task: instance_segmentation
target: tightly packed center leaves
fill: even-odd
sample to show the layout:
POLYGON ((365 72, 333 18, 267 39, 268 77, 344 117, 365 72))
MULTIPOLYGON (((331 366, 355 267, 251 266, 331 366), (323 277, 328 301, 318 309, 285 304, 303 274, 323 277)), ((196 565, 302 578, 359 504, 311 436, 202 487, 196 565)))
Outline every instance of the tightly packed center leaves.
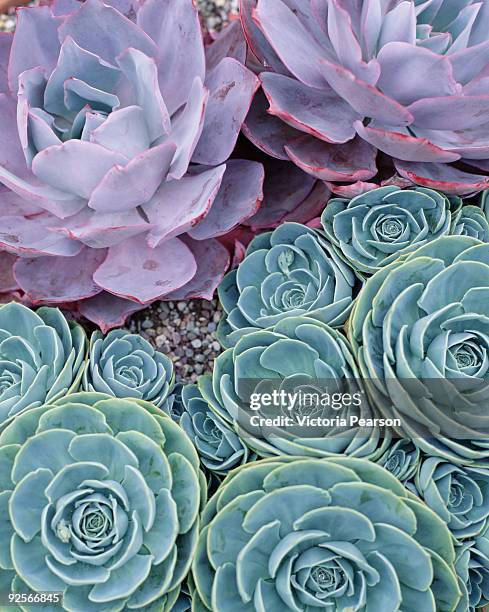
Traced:
POLYGON ((17 417, 0 435, 0 501, 3 523, 0 539, 0 560, 2 583, 11 592, 46 591, 62 592, 64 608, 73 612, 132 609, 140 609, 155 604, 159 610, 170 610, 179 594, 181 583, 188 571, 197 540, 200 491, 197 453, 183 431, 168 417, 151 404, 135 400, 123 400, 97 393, 78 393, 50 405, 32 409, 17 417))

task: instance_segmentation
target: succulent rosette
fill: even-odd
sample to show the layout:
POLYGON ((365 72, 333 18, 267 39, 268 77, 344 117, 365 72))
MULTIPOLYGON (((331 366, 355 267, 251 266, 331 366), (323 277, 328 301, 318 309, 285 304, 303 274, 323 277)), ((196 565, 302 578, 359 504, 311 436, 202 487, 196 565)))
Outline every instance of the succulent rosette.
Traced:
POLYGON ((243 335, 257 328, 266 328, 287 317, 307 316, 338 328, 344 324, 351 310, 354 298, 361 284, 351 268, 340 259, 330 244, 312 229, 298 223, 285 223, 273 231, 259 235, 249 244, 243 260, 238 267, 227 274, 219 286, 218 294, 225 313, 219 331, 219 339, 224 346, 231 346, 243 335))
POLYGON ((259 147, 270 155, 291 161, 305 171, 322 180, 363 184, 375 176, 377 150, 393 159, 398 174, 409 181, 460 195, 473 193, 488 186, 489 131, 488 36, 489 1, 462 0, 455 6, 450 2, 425 2, 421 0, 386 0, 359 2, 344 0, 241 0, 241 20, 264 92, 256 97, 245 124, 245 134, 259 147), (461 160, 474 169, 468 171, 451 164, 461 160))
POLYGON ((167 403, 174 384, 173 364, 170 358, 153 348, 150 343, 138 334, 131 334, 124 330, 113 330, 104 337, 99 331, 95 331, 91 337, 88 363, 83 376, 83 389, 87 391, 95 391, 122 398, 134 398, 148 401, 161 408, 167 403))
POLYGON ((224 476, 231 470, 254 459, 253 455, 244 443, 227 423, 211 410, 199 390, 198 385, 192 384, 182 387, 182 401, 184 410, 179 422, 182 428, 193 442, 198 453, 203 467, 217 476, 224 476))
POLYGON ((489 242, 489 223, 484 212, 480 207, 473 205, 466 205, 461 207, 458 213, 453 217, 452 224, 451 234, 460 235, 464 235, 479 239, 483 242, 489 242))
POLYGON ((384 455, 377 460, 377 463, 394 475, 398 480, 404 484, 414 478, 418 470, 421 453, 418 447, 412 441, 405 439, 400 439, 394 441, 391 447, 386 451, 384 455))
POLYGON ((450 233, 451 223, 450 202, 447 197, 431 189, 420 188, 403 190, 394 186, 385 186, 357 196, 350 200, 343 198, 335 198, 329 201, 321 216, 321 222, 326 236, 337 248, 339 253, 354 270, 369 275, 393 261, 399 256, 439 237, 450 233))
POLYGON ((17 286, 34 303, 69 303, 78 306, 81 313, 105 329, 120 325, 126 315, 157 299, 210 298, 229 264, 229 252, 216 238, 224 235, 256 212, 262 198, 263 168, 258 162, 229 159, 258 82, 257 77, 243 65, 245 48, 238 28, 223 33, 205 50, 197 10, 192 1, 149 0, 134 4, 134 21, 99 0, 86 0, 54 15, 49 6, 20 9, 14 40, 4 35, 0 53, 3 79, 0 85, 0 124, 3 135, 0 180, 10 191, 3 192, 0 249, 19 256, 12 269, 17 286))
POLYGON ((454 565, 455 553, 450 532, 440 518, 420 501, 413 498, 395 478, 384 469, 365 460, 348 457, 323 459, 289 458, 281 457, 253 463, 233 471, 207 505, 202 516, 203 524, 192 572, 196 588, 193 595, 199 609, 225 612, 237 609, 248 610, 364 610, 441 612, 455 609, 460 597, 454 565))
POLYGON ((235 430, 238 435, 254 452, 263 457, 279 455, 305 455, 313 457, 323 457, 336 454, 345 454, 374 460, 382 455, 390 443, 390 431, 382 427, 350 422, 350 417, 369 419, 375 417, 365 397, 350 344, 343 334, 321 322, 307 317, 284 318, 271 328, 251 332, 241 338, 234 348, 227 349, 216 358, 212 377, 202 377, 199 383, 200 391, 212 410, 235 430), (302 396, 303 401, 251 408, 252 394, 267 394, 302 396), (256 424, 252 421, 254 413, 266 419, 280 416, 293 418, 293 422, 268 425, 264 423, 256 424), (345 418, 347 426, 335 422, 337 416, 345 418), (331 419, 329 426, 324 426, 316 419, 331 419), (335 393, 343 398, 336 406, 334 397, 335 393))
POLYGON ((74 323, 68 322, 58 309, 43 307, 35 312, 20 304, 14 302, 0 306, 0 427, 17 415, 28 409, 35 408, 79 389, 84 368, 87 348, 86 336, 82 327, 74 323))
POLYGON ((2 432, 0 439, 2 528, 1 532, 0 561, 2 583, 9 592, 62 592, 64 610, 72 612, 142 609, 171 610, 190 565, 197 542, 201 493, 198 457, 186 434, 166 415, 153 405, 139 400, 124 400, 97 393, 78 393, 22 414, 2 432))
POLYGON ((438 457, 428 457, 421 461, 414 479, 415 493, 445 521, 455 537, 459 540, 475 537, 484 530, 489 514, 489 470, 458 466, 438 457))
POLYGON ((473 612, 476 610, 483 610, 489 602, 489 534, 486 526, 485 531, 473 539, 465 541, 455 548, 457 557, 455 566, 459 577, 459 582, 462 592, 462 598, 456 612, 473 612))
POLYGON ((394 416, 402 421, 400 433, 411 440, 429 455, 438 456, 456 464, 487 467, 489 459, 489 417, 487 410, 489 371, 489 245, 467 236, 446 236, 429 243, 379 271, 367 280, 355 304, 349 324, 348 333, 372 402, 385 415, 394 416))

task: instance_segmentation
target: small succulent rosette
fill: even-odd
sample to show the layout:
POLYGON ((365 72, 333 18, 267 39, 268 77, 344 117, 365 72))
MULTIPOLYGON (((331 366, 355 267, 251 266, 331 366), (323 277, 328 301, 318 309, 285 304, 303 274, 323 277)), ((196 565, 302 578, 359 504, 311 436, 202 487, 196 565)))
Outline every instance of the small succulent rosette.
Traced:
POLYGON ((163 409, 169 400, 174 383, 174 373, 172 360, 162 353, 155 350, 148 341, 138 334, 132 334, 120 329, 111 331, 105 336, 98 331, 94 332, 91 338, 88 364, 83 377, 83 389, 87 391, 96 391, 122 398, 134 398, 148 401, 163 409))
POLYGON ((197 542, 199 523, 199 509, 203 494, 198 457, 188 437, 170 418, 153 405, 139 400, 124 400, 97 393, 82 392, 26 412, 13 421, 0 436, 0 502, 2 517, 0 536, 0 572, 3 588, 13 593, 62 592, 64 609, 74 612, 139 609, 171 610, 179 595, 181 584, 188 572, 197 542))
POLYGON ((226 422, 211 410, 196 384, 183 386, 182 393, 182 400, 184 411, 180 418, 180 425, 193 442, 199 455, 203 467, 208 471, 218 476, 224 476, 231 470, 254 459, 255 455, 251 453, 246 445, 226 422))
POLYGON ((386 612, 435 612, 455 610, 461 595, 455 570, 455 550, 450 532, 442 520, 424 504, 410 495, 397 479, 384 469, 368 461, 349 457, 318 459, 280 457, 256 462, 234 470, 224 481, 203 512, 203 525, 192 570, 195 587, 193 594, 196 609, 231 612, 237 609, 276 612, 283 610, 372 610, 386 612))
POLYGON ((487 409, 489 388, 489 245, 467 236, 445 236, 423 246, 379 271, 366 282, 356 301, 348 326, 348 334, 371 400, 384 415, 401 420, 400 435, 411 440, 430 456, 438 456, 458 465, 489 467, 489 416, 487 409))
POLYGON ((394 440, 392 445, 376 462, 397 477, 399 481, 405 484, 415 478, 418 469, 421 456, 421 451, 411 440, 403 439, 394 440))
POLYGON ((375 417, 364 393, 349 342, 342 333, 313 318, 303 317, 289 317, 281 320, 270 329, 253 331, 242 337, 233 348, 228 349, 216 358, 212 379, 204 376, 200 382, 200 390, 212 410, 235 430, 240 437, 254 452, 263 457, 278 455, 296 455, 318 457, 340 454, 376 459, 389 447, 391 436, 389 429, 351 419, 371 419, 375 417), (253 395, 262 396, 266 394, 286 399, 268 405, 252 406, 253 395), (267 419, 283 419, 269 425, 267 419), (335 393, 339 403, 335 405, 335 393))
POLYGON ((488 187, 487 164, 489 108, 488 102, 487 59, 489 0, 464 0, 458 3, 440 0, 434 2, 377 0, 374 9, 370 2, 350 2, 306 0, 292 3, 288 0, 246 0, 241 3, 240 17, 264 93, 255 97, 243 130, 247 137, 267 154, 294 164, 315 178, 340 184, 341 192, 361 190, 388 163, 404 181, 460 195, 472 194, 488 187))
POLYGON ((450 233, 456 235, 466 235, 480 240, 483 242, 489 242, 489 223, 485 213, 480 207, 473 205, 463 205, 453 218, 452 223, 452 228, 450 233))
POLYGON ((35 312, 20 304, 13 302, 0 306, 0 427, 17 415, 28 409, 35 408, 46 402, 54 401, 59 397, 78 390, 80 385, 86 359, 87 343, 85 332, 80 325, 67 321, 62 313, 57 309, 42 307, 35 312))
POLYGON ((421 461, 414 482, 414 492, 445 521, 455 537, 459 540, 475 537, 482 532, 487 524, 489 515, 489 470, 458 466, 438 457, 428 457, 421 461))
POLYGON ((218 294, 225 313, 219 328, 219 339, 224 346, 231 346, 243 335, 256 328, 266 328, 287 317, 296 316, 307 316, 325 323, 333 327, 339 327, 345 323, 351 310, 355 296, 361 284, 350 267, 339 258, 331 245, 312 229, 298 223, 285 223, 272 232, 259 235, 249 245, 244 259, 237 268, 226 275, 218 289, 218 294))
POLYGON ((450 233, 451 223, 450 202, 447 197, 431 189, 419 188, 402 190, 394 186, 384 186, 359 195, 350 200, 343 198, 335 198, 329 201, 321 217, 322 226, 327 237, 337 248, 338 252, 353 269, 365 275, 370 275, 392 262, 400 255, 405 254, 430 241, 450 233))
POLYGON ((486 526, 485 530, 475 538, 464 541, 456 547, 456 570, 459 577, 459 585, 462 592, 462 598, 455 612, 475 612, 477 609, 480 612, 489 604, 489 528, 486 526))

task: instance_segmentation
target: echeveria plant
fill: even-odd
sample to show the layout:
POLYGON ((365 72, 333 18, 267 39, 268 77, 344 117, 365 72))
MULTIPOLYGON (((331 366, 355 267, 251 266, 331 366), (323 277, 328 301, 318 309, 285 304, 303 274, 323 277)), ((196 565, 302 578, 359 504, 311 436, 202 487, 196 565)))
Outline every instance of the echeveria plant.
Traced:
POLYGON ((236 609, 275 612, 282 610, 351 610, 447 612, 455 610, 460 597, 454 565, 455 555, 451 534, 442 520, 419 500, 414 499, 392 475, 382 468, 365 460, 344 457, 325 459, 285 458, 281 457, 257 462, 237 469, 228 476, 204 510, 203 525, 192 570, 196 588, 193 594, 198 609, 231 612, 236 609))
POLYGON ((80 393, 26 412, 13 421, 0 435, 0 502, 2 517, 0 536, 0 554, 2 585, 10 592, 63 592, 63 608, 72 612, 153 608, 168 612, 178 597, 180 586, 188 571, 197 542, 201 494, 198 456, 185 433, 166 415, 151 404, 137 400, 124 400, 97 393, 80 393))
POLYGON ((349 323, 349 336, 372 401, 385 414, 398 416, 402 423, 401 433, 431 455, 440 456, 457 464, 487 467, 489 459, 489 416, 486 409, 489 375, 489 245, 467 236, 446 236, 429 243, 379 271, 366 282, 357 299, 349 323))
POLYGON ((485 213, 480 207, 472 205, 466 205, 461 207, 457 214, 453 215, 451 234, 458 235, 464 235, 479 239, 483 242, 489 242, 489 223, 485 213))
POLYGON ((421 188, 403 190, 394 186, 385 186, 357 196, 350 200, 343 198, 336 198, 329 201, 321 217, 322 226, 328 239, 337 247, 339 253, 354 270, 369 275, 393 261, 399 256, 413 250, 422 245, 450 232, 451 224, 450 202, 447 197, 433 190, 421 188))
POLYGON ((390 443, 390 432, 379 427, 349 423, 350 416, 367 419, 374 416, 363 394, 358 371, 348 340, 342 333, 315 319, 304 317, 291 317, 283 319, 271 328, 251 332, 241 338, 234 348, 227 349, 216 358, 212 377, 201 377, 200 390, 214 412, 232 427, 245 443, 260 456, 297 455, 323 457, 335 454, 343 454, 374 459, 381 456, 390 443), (291 411, 287 405, 260 407, 259 412, 262 417, 292 416, 296 421, 291 426, 275 425, 252 425, 250 402, 252 393, 274 393, 301 394, 305 401, 294 405, 291 411), (331 402, 316 401, 314 393, 332 397, 335 392, 353 395, 357 393, 362 402, 342 403, 335 408, 331 402), (301 425, 300 418, 321 419, 333 419, 330 427, 301 425), (337 415, 348 420, 348 427, 335 426, 334 419, 337 415))
POLYGON ((44 307, 35 312, 20 304, 14 302, 0 306, 0 426, 23 411, 36 407, 78 390, 80 385, 86 358, 87 344, 85 332, 81 326, 67 321, 58 309, 44 307))
POLYGON ((361 283, 350 267, 339 258, 331 245, 312 229, 298 223, 285 223, 272 232, 262 234, 253 239, 247 249, 244 259, 237 268, 226 275, 218 289, 219 297, 225 313, 219 331, 221 343, 226 346, 232 345, 243 335, 256 328, 266 328, 285 318, 295 316, 307 316, 338 328, 344 324, 351 310, 354 298, 361 283))
POLYGON ((313 176, 327 181, 366 182, 377 174, 376 155, 378 150, 392 157, 398 174, 407 180, 461 195, 475 192, 489 186, 489 177, 476 171, 489 169, 489 86, 486 76, 489 61, 487 57, 489 1, 462 0, 455 5, 451 2, 415 0, 380 0, 374 3, 337 0, 241 0, 241 18, 265 95, 257 96, 246 122, 246 133, 254 143, 268 153, 282 159, 288 159, 313 176), (473 167, 476 173, 464 171, 449 164, 461 160, 473 167))
POLYGON ((193 442, 199 455, 203 468, 219 476, 225 475, 231 470, 254 459, 254 455, 249 450, 245 444, 227 423, 210 409, 208 404, 202 396, 196 383, 182 387, 182 401, 184 410, 179 422, 182 428, 193 442))
POLYGON ((462 598, 455 612, 472 612, 484 610, 484 606, 489 605, 489 527, 486 527, 484 531, 474 539, 465 541, 456 547, 456 553, 457 557, 455 566, 459 577, 459 582, 462 593, 462 598))
POLYGON ((117 325, 130 312, 159 298, 210 297, 228 265, 228 250, 216 240, 255 212, 262 197, 263 169, 259 163, 235 159, 228 161, 259 80, 243 64, 245 47, 224 32, 208 49, 204 48, 197 10, 192 0, 147 0, 133 5, 138 12, 133 21, 99 0, 71 4, 72 11, 55 16, 48 6, 21 9, 11 47, 8 35, 1 46, 0 129, 3 135, 0 159, 0 181, 11 190, 2 196, 0 248, 21 256, 13 268, 18 287, 35 303, 78 303, 81 313, 106 328, 117 325))
POLYGON ((173 363, 169 357, 154 349, 148 341, 138 334, 131 334, 123 330, 113 330, 104 337, 99 331, 94 332, 90 340, 89 357, 88 363, 83 376, 83 389, 87 391, 96 391, 122 398, 134 398, 148 401, 163 409, 167 402, 174 385, 173 363))
POLYGON ((438 457, 428 457, 421 461, 414 480, 416 494, 446 522, 449 528, 457 539, 473 538, 485 530, 489 514, 489 470, 466 467, 456 466, 438 457))
POLYGON ((392 446, 383 454, 376 462, 390 472, 404 484, 414 478, 418 470, 421 453, 419 449, 411 440, 404 439, 400 439, 393 442, 392 446))

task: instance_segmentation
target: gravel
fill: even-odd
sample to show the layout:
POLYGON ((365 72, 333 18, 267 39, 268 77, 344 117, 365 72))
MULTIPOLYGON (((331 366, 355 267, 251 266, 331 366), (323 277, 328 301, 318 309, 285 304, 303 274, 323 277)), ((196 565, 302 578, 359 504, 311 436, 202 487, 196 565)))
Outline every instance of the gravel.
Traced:
POLYGON ((221 350, 216 337, 216 330, 221 314, 221 310, 216 299, 210 302, 206 300, 192 300, 184 302, 158 302, 148 308, 133 315, 128 321, 126 327, 131 333, 139 333, 153 345, 156 349, 168 355, 172 360, 174 364, 177 382, 195 382, 199 375, 212 371, 214 360, 221 350))

